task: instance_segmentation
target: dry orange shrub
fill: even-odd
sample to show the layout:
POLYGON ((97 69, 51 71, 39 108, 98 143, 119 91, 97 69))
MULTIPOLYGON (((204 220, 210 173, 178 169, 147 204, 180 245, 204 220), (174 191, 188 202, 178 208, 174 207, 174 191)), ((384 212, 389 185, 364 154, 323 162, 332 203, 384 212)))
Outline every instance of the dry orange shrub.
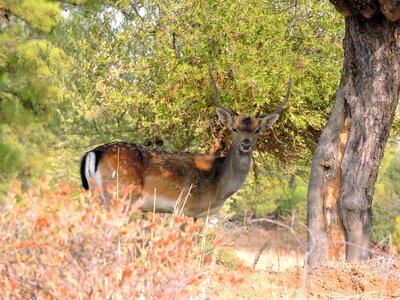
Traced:
POLYGON ((216 260, 210 256, 205 258, 205 253, 200 248, 197 235, 198 229, 191 219, 183 217, 162 217, 150 213, 144 218, 134 213, 139 211, 135 205, 128 207, 126 200, 114 200, 112 209, 108 210, 99 204, 98 199, 88 193, 76 191, 65 183, 59 183, 56 189, 50 188, 47 179, 40 185, 22 193, 20 184, 15 183, 7 196, 0 200, 0 298, 5 299, 15 298, 24 299, 36 298, 41 299, 55 298, 60 299, 167 299, 204 298, 206 286, 211 278, 211 270, 216 260))

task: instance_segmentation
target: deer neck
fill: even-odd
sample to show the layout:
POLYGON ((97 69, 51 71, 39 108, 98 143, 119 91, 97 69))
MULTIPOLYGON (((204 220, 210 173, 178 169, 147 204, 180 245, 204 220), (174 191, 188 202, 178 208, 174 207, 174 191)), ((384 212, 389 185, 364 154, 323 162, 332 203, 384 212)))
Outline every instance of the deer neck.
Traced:
POLYGON ((241 152, 236 145, 231 144, 230 148, 223 164, 219 180, 218 181, 218 185, 220 188, 220 200, 224 200, 239 190, 245 181, 248 175, 250 169, 252 156, 252 152, 245 153, 241 152))

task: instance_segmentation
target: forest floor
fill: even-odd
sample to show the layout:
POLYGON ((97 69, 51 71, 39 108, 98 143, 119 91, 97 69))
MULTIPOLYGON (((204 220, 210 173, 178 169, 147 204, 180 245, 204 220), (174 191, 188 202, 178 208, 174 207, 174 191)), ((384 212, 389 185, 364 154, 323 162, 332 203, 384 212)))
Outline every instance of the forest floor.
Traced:
POLYGON ((400 299, 400 256, 394 254, 387 250, 375 250, 372 258, 366 262, 358 263, 332 263, 316 268, 308 269, 304 268, 304 255, 300 249, 305 245, 300 245, 306 236, 289 234, 281 228, 267 231, 259 228, 253 228, 252 230, 235 234, 225 233, 229 248, 233 250, 237 258, 246 266, 253 268, 254 260, 263 244, 268 241, 268 246, 261 254, 255 268, 251 271, 229 270, 222 265, 217 268, 224 268, 223 273, 227 275, 234 273, 237 277, 243 276, 243 281, 233 286, 220 285, 216 280, 211 284, 210 291, 212 298, 225 299, 400 299))

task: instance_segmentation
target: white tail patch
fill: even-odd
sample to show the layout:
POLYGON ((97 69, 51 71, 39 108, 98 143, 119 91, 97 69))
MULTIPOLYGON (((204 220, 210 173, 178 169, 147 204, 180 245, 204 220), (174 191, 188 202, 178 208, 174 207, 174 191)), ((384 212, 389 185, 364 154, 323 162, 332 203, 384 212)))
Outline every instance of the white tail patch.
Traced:
POLYGON ((95 168, 96 156, 94 152, 89 152, 86 156, 85 172, 85 176, 89 183, 90 186, 90 179, 95 177, 95 168))
POLYGON ((102 178, 101 174, 99 170, 96 171, 96 154, 93 152, 89 152, 86 157, 85 171, 85 175, 87 180, 89 184, 89 186, 95 186, 100 188, 102 192, 100 196, 102 200, 102 204, 104 204, 105 199, 102 187, 102 178), (94 178, 94 183, 93 181, 94 178))

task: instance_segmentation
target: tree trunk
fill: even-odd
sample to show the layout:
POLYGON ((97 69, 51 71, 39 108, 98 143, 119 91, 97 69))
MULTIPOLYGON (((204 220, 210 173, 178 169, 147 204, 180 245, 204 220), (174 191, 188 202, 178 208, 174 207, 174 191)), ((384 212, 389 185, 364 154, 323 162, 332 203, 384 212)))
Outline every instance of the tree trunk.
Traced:
POLYGON ((344 45, 344 62, 342 76, 333 111, 323 132, 314 156, 309 183, 307 221, 309 229, 308 241, 309 253, 307 260, 310 265, 319 264, 327 260, 348 261, 356 261, 366 259, 370 256, 370 250, 372 219, 372 200, 376 178, 397 106, 399 95, 400 69, 400 22, 389 22, 383 15, 379 14, 369 20, 359 15, 351 15, 345 18, 346 30, 344 45))

